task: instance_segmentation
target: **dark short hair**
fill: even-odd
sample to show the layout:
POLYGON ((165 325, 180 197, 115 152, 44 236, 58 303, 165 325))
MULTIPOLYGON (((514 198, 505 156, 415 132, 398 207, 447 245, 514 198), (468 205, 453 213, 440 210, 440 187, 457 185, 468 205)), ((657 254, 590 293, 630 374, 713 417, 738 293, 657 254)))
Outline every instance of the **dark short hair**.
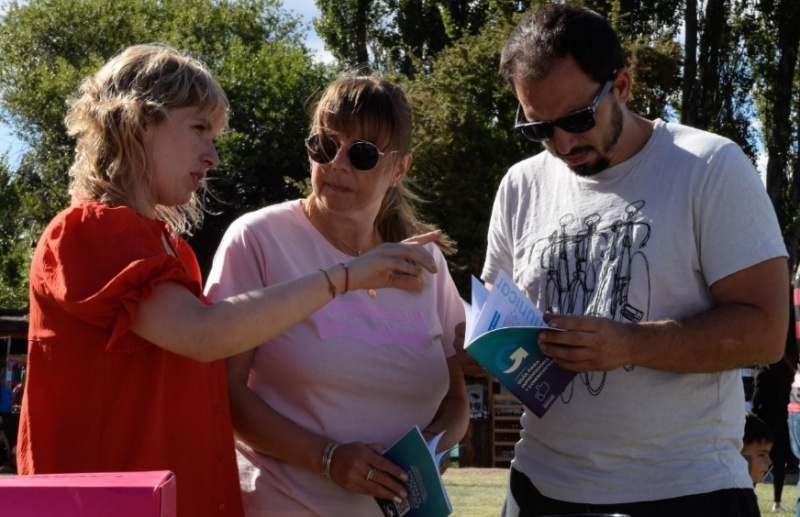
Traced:
POLYGON ((609 79, 614 71, 625 67, 625 61, 621 45, 615 32, 604 17, 589 9, 575 4, 546 4, 525 14, 510 36, 502 52, 499 73, 513 86, 514 80, 530 80, 545 77, 555 62, 570 56, 574 58, 582 71, 600 84, 609 79))
POLYGON ((763 443, 774 444, 774 435, 771 429, 765 422, 755 415, 749 412, 746 416, 745 423, 743 441, 744 444, 763 443))

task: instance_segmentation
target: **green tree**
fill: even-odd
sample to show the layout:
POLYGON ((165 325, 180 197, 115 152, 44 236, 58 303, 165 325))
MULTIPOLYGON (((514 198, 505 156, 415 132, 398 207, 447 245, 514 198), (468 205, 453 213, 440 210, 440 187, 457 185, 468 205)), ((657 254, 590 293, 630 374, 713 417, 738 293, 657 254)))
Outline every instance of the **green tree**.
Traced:
POLYGON ((161 41, 186 51, 206 62, 225 88, 231 103, 230 131, 217 140, 222 164, 209 180, 222 203, 210 203, 222 216, 206 218, 205 226, 191 241, 202 263, 206 267, 223 230, 236 214, 298 195, 292 183, 309 174, 303 144, 307 124, 306 100, 327 81, 327 69, 314 63, 303 41, 303 29, 298 19, 284 11, 279 0, 130 0, 122 3, 109 0, 32 0, 9 4, 0 21, 0 102, 3 118, 29 149, 10 181, 22 194, 15 236, 29 231, 38 235, 46 222, 67 204, 67 171, 71 162, 74 143, 66 136, 63 124, 66 97, 74 91, 82 79, 123 48, 131 44, 161 41))
POLYGON ((13 308, 25 308, 27 297, 27 275, 30 251, 30 235, 26 232, 17 231, 17 216, 20 210, 21 200, 17 186, 13 183, 7 156, 1 156, 0 161, 0 307, 13 308))
MULTIPOLYGON (((488 0, 315 0, 321 15, 313 22, 317 31, 342 68, 350 69, 367 65, 390 73, 394 72, 413 77, 418 73, 428 73, 439 51, 463 36, 477 34, 488 20, 489 6, 495 2, 488 0)), ((519 8, 529 2, 515 2, 519 8)))
POLYGON ((680 109, 680 119, 682 123, 726 136, 737 142, 751 159, 756 160, 758 137, 750 122, 753 116, 750 86, 753 80, 750 66, 745 49, 745 35, 743 14, 747 2, 732 3, 728 0, 710 0, 705 3, 705 11, 698 10, 697 0, 687 0, 685 13, 686 65, 683 75, 683 85, 680 109))
POLYGON ((487 24, 479 34, 465 36, 439 54, 431 74, 417 76, 407 87, 415 118, 413 180, 427 202, 420 207, 426 218, 444 229, 458 243, 458 252, 451 260, 451 271, 462 294, 466 296, 469 291, 469 276, 479 273, 483 265, 489 220, 497 185, 511 164, 542 149, 540 145, 523 140, 513 129, 516 102, 510 88, 498 74, 500 52, 512 26, 510 19, 497 18, 495 23, 487 24))
POLYGON ((790 266, 795 267, 800 239, 800 127, 800 70, 798 66, 798 53, 800 49, 800 3, 795 0, 769 0, 755 3, 754 7, 744 12, 743 26, 755 82, 755 103, 762 128, 764 146, 768 156, 766 168, 766 186, 776 210, 790 257, 790 266))
POLYGON ((317 33, 325 42, 328 49, 342 67, 351 69, 369 64, 368 41, 372 26, 374 26, 376 17, 373 8, 375 2, 371 0, 314 0, 321 14, 313 23, 317 33))
POLYGON ((618 34, 627 58, 628 66, 633 78, 632 98, 628 102, 629 109, 648 118, 670 118, 670 107, 680 85, 680 71, 682 56, 680 45, 675 41, 681 20, 679 16, 679 7, 683 0, 666 0, 662 2, 652 2, 644 0, 595 0, 585 2, 586 6, 605 16, 618 34))

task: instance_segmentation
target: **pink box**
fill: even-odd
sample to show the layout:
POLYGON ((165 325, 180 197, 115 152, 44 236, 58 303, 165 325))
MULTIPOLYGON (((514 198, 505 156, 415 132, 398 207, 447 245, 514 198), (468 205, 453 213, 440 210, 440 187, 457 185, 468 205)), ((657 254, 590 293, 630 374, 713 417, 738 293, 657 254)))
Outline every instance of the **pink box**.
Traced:
POLYGON ((91 473, 15 476, 0 476, 0 507, 3 515, 19 517, 41 517, 48 516, 71 517, 105 517, 111 515, 115 517, 176 517, 176 483, 174 474, 169 471, 152 471, 148 472, 91 473))

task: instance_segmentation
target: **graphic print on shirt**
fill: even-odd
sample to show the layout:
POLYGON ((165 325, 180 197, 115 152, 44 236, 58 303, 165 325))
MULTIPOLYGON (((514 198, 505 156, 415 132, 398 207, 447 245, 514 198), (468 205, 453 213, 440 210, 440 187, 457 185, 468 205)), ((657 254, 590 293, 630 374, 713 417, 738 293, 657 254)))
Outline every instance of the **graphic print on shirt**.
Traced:
POLYGON ((426 350, 430 343, 430 337, 428 333, 429 319, 423 312, 412 307, 407 309, 374 307, 365 308, 363 303, 349 301, 337 298, 315 313, 312 318, 316 323, 320 339, 324 341, 331 339, 345 337, 373 346, 382 346, 388 344, 402 345, 420 351, 426 350))
MULTIPOLYGON (((523 244, 520 254, 524 254, 523 260, 516 262, 522 286, 536 300, 535 294, 543 290, 542 309, 556 314, 580 314, 604 317, 621 322, 639 322, 648 320, 651 300, 649 263, 645 251, 651 232, 650 225, 641 218, 640 211, 646 205, 642 199, 626 205, 623 217, 604 223, 602 214, 593 213, 581 219, 570 213, 559 218, 559 228, 547 233, 546 238, 523 244)), ((606 374, 602 372, 586 372, 578 376, 591 394, 597 394, 602 390, 606 374)), ((569 389, 561 398, 570 398, 569 389)))

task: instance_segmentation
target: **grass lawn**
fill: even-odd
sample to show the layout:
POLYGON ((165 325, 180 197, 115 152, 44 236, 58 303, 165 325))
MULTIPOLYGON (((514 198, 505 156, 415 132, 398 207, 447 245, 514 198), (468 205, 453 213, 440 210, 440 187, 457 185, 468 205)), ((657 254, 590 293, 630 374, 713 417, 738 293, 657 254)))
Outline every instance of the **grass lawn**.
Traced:
POLYGON ((478 468, 449 468, 444 472, 443 479, 453 507, 453 516, 460 517, 498 516, 502 507, 506 492, 508 471, 504 469, 478 468))
MULTIPOLYGON (((452 504, 454 517, 498 517, 505 497, 507 482, 507 469, 461 468, 448 468, 443 477, 452 504)), ((783 507, 788 511, 782 514, 772 514, 773 488, 771 483, 761 483, 755 488, 759 501, 762 517, 774 516, 793 517, 797 495, 796 476, 787 476, 787 481, 782 494, 783 507)))

